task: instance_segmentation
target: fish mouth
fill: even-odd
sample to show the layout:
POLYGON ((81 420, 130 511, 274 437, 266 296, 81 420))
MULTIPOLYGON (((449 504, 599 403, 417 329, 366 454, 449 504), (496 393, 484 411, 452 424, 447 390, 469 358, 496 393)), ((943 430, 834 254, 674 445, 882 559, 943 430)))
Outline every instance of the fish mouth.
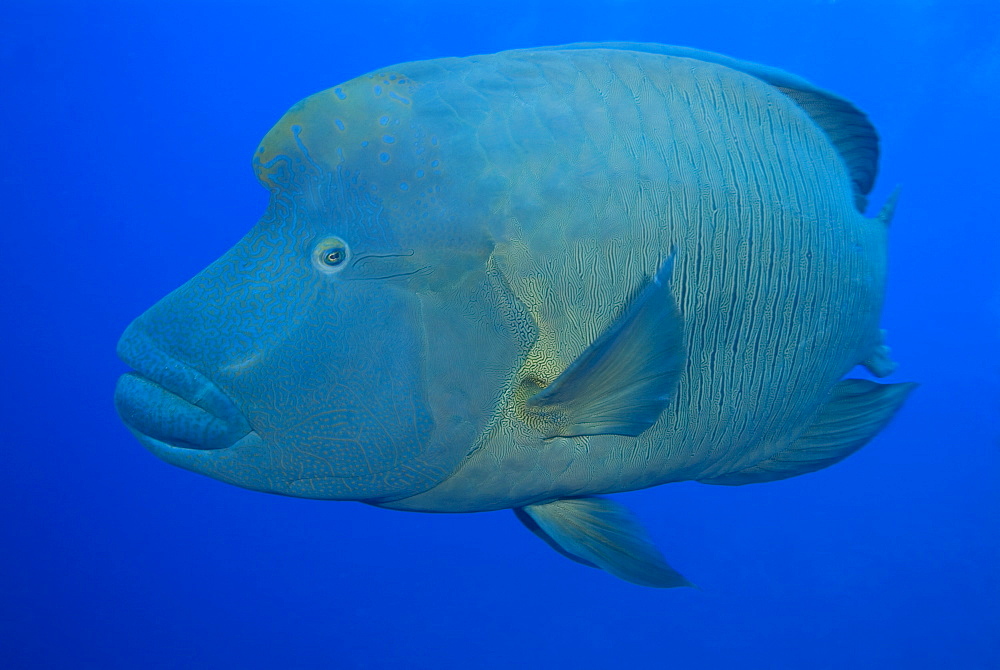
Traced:
POLYGON ((187 450, 212 451, 230 448, 253 431, 251 426, 234 402, 213 382, 194 368, 174 358, 157 347, 132 324, 118 343, 118 356, 134 370, 119 377, 114 396, 116 409, 125 424, 147 448, 159 453, 165 447, 187 450))

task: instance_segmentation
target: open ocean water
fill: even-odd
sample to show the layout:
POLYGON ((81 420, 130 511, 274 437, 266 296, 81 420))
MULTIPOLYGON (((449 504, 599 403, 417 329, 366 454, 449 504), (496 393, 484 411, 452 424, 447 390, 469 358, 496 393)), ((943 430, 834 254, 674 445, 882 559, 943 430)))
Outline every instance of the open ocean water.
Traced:
POLYGON ((401 669, 808 668, 1000 669, 1000 234, 996 205, 1000 172, 1000 9, 995 2, 942 0, 511 2, 8 2, 0 20, 2 188, 2 444, 0 448, 0 668, 397 668, 401 669), (882 324, 900 367, 888 381, 919 381, 921 386, 885 431, 849 460, 818 473, 774 483, 732 488, 683 483, 618 496, 642 518, 665 556, 700 589, 647 590, 566 560, 526 531, 509 511, 466 515, 431 515, 386 511, 359 504, 301 500, 247 491, 164 464, 142 448, 121 423, 111 402, 115 381, 127 369, 115 356, 115 343, 128 322, 227 250, 256 222, 268 200, 248 166, 261 136, 299 99, 374 69, 405 61, 583 41, 647 41, 696 47, 782 68, 846 97, 868 113, 882 137, 882 162, 870 214, 898 183, 904 188, 891 232, 889 285, 882 324))

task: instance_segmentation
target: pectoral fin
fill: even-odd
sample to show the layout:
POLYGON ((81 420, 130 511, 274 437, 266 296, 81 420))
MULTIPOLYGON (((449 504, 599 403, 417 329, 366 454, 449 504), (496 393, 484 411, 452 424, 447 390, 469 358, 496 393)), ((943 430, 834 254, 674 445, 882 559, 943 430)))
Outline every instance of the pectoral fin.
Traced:
POLYGON ((547 438, 608 434, 636 436, 654 424, 669 401, 683 367, 685 356, 682 321, 669 285, 674 259, 672 255, 663 262, 659 270, 618 319, 603 333, 546 388, 526 400, 525 409, 539 420, 547 438))
POLYGON ((717 477, 698 480, 706 484, 737 485, 775 481, 819 470, 839 462, 859 449, 881 431, 917 384, 911 383, 883 384, 861 379, 848 379, 840 382, 833 388, 830 399, 821 409, 813 423, 789 447, 768 459, 751 467, 717 477))
POLYGON ((586 497, 560 500, 544 504, 515 509, 515 514, 529 529, 564 556, 588 566, 601 568, 622 579, 639 585, 662 588, 692 586, 685 578, 668 565, 659 551, 649 539, 644 529, 626 508, 608 499, 596 497, 586 497))

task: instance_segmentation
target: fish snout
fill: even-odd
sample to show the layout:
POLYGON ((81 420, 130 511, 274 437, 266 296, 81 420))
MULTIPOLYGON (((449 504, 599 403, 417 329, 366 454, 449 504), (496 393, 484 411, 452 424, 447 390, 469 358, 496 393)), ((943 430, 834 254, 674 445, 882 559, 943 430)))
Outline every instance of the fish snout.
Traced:
POLYGON ((240 409, 218 386, 199 371, 173 357, 159 348, 133 324, 126 331, 119 342, 118 351, 119 357, 135 371, 120 376, 115 391, 115 406, 122 420, 147 448, 172 447, 192 450, 215 450, 228 448, 253 431, 240 409))

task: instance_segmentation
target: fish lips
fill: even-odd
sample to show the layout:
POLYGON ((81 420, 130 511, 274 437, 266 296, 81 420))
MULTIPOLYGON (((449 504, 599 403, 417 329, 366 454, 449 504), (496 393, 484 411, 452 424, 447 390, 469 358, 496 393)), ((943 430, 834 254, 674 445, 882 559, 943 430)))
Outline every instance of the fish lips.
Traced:
POLYGON ((122 360, 135 370, 120 376, 115 391, 115 406, 122 420, 144 445, 156 452, 165 447, 189 450, 212 451, 230 448, 253 431, 243 414, 231 399, 214 383, 198 371, 172 357, 153 345, 146 336, 138 332, 132 325, 119 341, 118 352, 122 360))

